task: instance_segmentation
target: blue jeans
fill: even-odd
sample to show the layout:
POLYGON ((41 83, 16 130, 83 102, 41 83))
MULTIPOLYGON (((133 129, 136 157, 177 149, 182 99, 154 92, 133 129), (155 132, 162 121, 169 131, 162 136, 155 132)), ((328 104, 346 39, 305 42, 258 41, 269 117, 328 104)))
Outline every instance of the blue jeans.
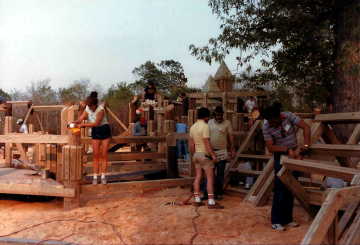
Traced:
POLYGON ((182 159, 183 158, 182 155, 182 145, 184 145, 185 155, 188 155, 189 154, 188 147, 188 140, 186 139, 178 139, 175 141, 177 141, 178 157, 178 159, 182 159))
MULTIPOLYGON (((294 197, 292 194, 280 180, 276 175, 280 171, 283 166, 280 163, 280 154, 274 154, 274 161, 275 183, 273 201, 271 213, 271 224, 279 224, 284 225, 292 222, 292 215, 293 211, 294 197)), ((293 175, 297 180, 300 173, 294 170, 293 175)))

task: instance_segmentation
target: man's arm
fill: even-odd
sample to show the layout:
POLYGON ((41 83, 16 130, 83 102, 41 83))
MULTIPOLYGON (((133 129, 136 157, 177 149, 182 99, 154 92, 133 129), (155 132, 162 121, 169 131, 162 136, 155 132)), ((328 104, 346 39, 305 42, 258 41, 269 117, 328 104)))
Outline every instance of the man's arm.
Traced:
POLYGON ((307 153, 305 152, 309 151, 310 136, 311 132, 310 131, 310 127, 305 121, 301 120, 297 126, 298 126, 303 129, 304 141, 304 145, 308 145, 303 147, 301 149, 302 154, 303 153, 307 153))
POLYGON ((191 155, 193 156, 195 152, 195 143, 193 137, 190 137, 190 141, 191 155))
POLYGON ((235 145, 234 140, 234 136, 233 134, 229 134, 230 143, 232 144, 230 144, 231 150, 231 159, 234 159, 236 155, 235 145))
MULTIPOLYGON (((287 148, 284 148, 274 145, 274 141, 272 139, 270 140, 265 140, 265 143, 267 148, 269 152, 274 153, 287 153, 287 148)), ((296 155, 297 156, 294 150, 290 149, 289 150, 289 156, 294 159, 296 159, 296 155)))
POLYGON ((211 154, 212 157, 214 162, 216 163, 219 162, 219 161, 213 150, 211 145, 210 140, 209 138, 203 138, 206 149, 207 150, 209 154, 211 154))
POLYGON ((146 92, 144 91, 142 96, 142 100, 144 103, 145 99, 145 96, 146 92))
POLYGON ((155 91, 154 96, 154 100, 157 100, 157 93, 155 91))

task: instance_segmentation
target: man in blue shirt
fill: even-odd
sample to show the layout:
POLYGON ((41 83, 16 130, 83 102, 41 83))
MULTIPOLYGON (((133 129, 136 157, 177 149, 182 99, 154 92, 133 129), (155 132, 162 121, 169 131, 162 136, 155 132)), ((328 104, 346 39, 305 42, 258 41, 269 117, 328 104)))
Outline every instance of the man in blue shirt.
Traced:
MULTIPOLYGON (((177 139, 178 158, 178 159, 182 159, 182 147, 184 144, 184 149, 185 155, 184 160, 187 161, 189 160, 188 141, 187 139, 177 139)), ((179 117, 176 116, 175 119, 176 123, 177 122, 175 126, 176 129, 176 133, 187 133, 188 129, 188 127, 186 124, 182 123, 179 121, 179 117)))

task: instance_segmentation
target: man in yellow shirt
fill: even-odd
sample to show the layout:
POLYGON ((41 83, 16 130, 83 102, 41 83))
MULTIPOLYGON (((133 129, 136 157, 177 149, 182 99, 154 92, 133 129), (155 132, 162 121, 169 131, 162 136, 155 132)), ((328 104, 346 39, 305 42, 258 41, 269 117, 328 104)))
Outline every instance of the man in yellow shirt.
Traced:
POLYGON ((191 127, 190 132, 190 140, 191 154, 193 154, 193 163, 195 164, 196 172, 196 178, 194 182, 194 186, 195 206, 201 206, 201 202, 199 193, 200 189, 200 183, 202 179, 203 168, 206 175, 207 182, 208 198, 208 209, 223 209, 224 207, 216 203, 214 199, 214 162, 218 163, 219 161, 212 148, 210 142, 210 132, 209 127, 207 123, 210 117, 210 113, 209 109, 205 108, 200 108, 198 111, 198 121, 191 127))

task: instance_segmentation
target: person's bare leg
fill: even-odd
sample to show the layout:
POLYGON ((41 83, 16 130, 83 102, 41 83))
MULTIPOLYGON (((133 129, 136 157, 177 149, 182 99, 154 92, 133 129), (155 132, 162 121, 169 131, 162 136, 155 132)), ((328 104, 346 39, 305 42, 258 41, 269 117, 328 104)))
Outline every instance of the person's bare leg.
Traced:
POLYGON ((101 141, 99 140, 92 140, 93 154, 94 154, 93 163, 94 174, 98 174, 99 170, 100 151, 100 147, 101 141))
POLYGON ((205 170, 206 177, 207 181, 207 188, 208 194, 214 194, 214 169, 208 169, 210 170, 205 170))
POLYGON ((108 162, 108 152, 110 140, 110 138, 109 138, 105 140, 101 140, 101 173, 106 173, 107 166, 108 162))
POLYGON ((199 193, 200 191, 200 184, 202 179, 202 175, 203 169, 201 168, 196 168, 196 177, 194 183, 194 193, 199 193))

